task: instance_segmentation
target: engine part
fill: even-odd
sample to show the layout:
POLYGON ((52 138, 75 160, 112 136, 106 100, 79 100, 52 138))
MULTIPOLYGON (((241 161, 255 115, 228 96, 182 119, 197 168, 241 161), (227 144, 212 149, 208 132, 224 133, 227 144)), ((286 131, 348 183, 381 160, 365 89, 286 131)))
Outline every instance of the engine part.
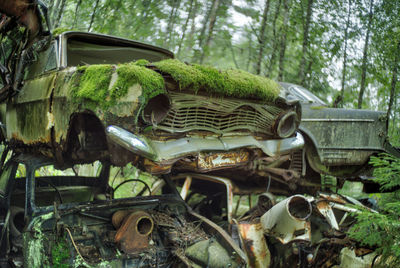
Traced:
MULTIPOLYGON (((153 221, 150 215, 143 211, 136 211, 132 212, 125 216, 115 236, 115 241, 123 252, 128 253, 135 253, 147 248, 149 243, 149 235, 152 233, 154 225, 153 221)), ((118 223, 120 221, 122 214, 113 214, 113 223, 118 223)))

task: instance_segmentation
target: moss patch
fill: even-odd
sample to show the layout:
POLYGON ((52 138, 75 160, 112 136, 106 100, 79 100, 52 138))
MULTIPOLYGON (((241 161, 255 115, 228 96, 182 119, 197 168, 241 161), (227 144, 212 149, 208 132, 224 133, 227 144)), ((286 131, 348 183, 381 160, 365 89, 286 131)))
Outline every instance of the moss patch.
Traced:
POLYGON ((108 93, 108 89, 113 71, 113 65, 90 65, 88 66, 83 66, 78 68, 78 73, 83 73, 80 78, 78 85, 74 86, 72 92, 73 96, 78 99, 83 99, 96 104, 97 103, 101 105, 106 105, 108 93))
POLYGON ((52 250, 52 263, 54 267, 60 267, 65 268, 69 267, 68 261, 71 256, 70 255, 69 248, 67 242, 65 238, 61 238, 53 245, 52 250))
POLYGON ((161 72, 168 74, 179 84, 180 89, 186 89, 190 87, 190 89, 196 92, 198 91, 204 82, 204 77, 203 73, 199 70, 190 65, 188 65, 178 60, 174 59, 165 60, 153 63, 161 72))
POLYGON ((257 76, 241 70, 229 70, 221 71, 211 66, 193 65, 189 65, 174 59, 169 59, 154 63, 153 64, 163 73, 169 74, 178 83, 181 90, 184 89, 192 90, 196 92, 200 90, 204 90, 209 93, 214 93, 225 96, 244 98, 253 98, 268 101, 273 101, 278 97, 280 90, 280 86, 275 82, 265 77, 257 76))
POLYGON ((315 110, 321 110, 327 108, 326 106, 311 106, 310 109, 315 110))
POLYGON ((164 82, 163 77, 159 74, 141 65, 145 65, 149 62, 140 61, 142 62, 138 62, 127 64, 119 65, 117 69, 118 79, 112 87, 110 91, 110 95, 111 99, 118 99, 125 96, 128 92, 129 87, 135 84, 140 84, 143 90, 142 97, 147 100, 161 93, 165 93, 164 86, 164 82))
MULTIPOLYGON (((91 65, 78 67, 70 82, 71 88, 71 94, 77 102, 81 102, 89 108, 93 109, 97 107, 106 108, 116 104, 118 100, 123 98, 128 94, 129 88, 136 84, 140 85, 142 89, 142 94, 140 98, 141 104, 145 103, 151 98, 162 93, 166 93, 164 81, 162 75, 155 71, 146 67, 150 63, 146 60, 139 60, 135 62, 117 65, 91 65)), ((169 74, 178 84, 180 90, 190 90, 196 93, 201 90, 211 94, 222 96, 241 98, 251 98, 266 101, 274 101, 279 95, 280 87, 277 83, 267 78, 251 74, 247 72, 239 70, 229 70, 221 71, 211 66, 195 65, 189 65, 174 59, 167 59, 152 64, 164 74, 169 74)))

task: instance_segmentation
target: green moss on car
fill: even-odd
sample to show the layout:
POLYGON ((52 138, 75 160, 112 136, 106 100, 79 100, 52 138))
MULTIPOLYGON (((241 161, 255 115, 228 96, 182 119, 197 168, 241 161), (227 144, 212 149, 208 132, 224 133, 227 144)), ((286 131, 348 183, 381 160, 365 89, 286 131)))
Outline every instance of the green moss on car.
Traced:
POLYGON ((189 65, 174 59, 166 59, 152 64, 155 66, 163 73, 169 74, 178 83, 181 90, 186 89, 191 90, 197 93, 200 90, 204 90, 209 93, 213 94, 213 93, 225 96, 243 98, 253 98, 268 101, 273 101, 278 97, 280 90, 280 86, 275 82, 265 77, 257 76, 241 70, 229 70, 221 71, 211 66, 195 65, 189 65))
POLYGON ((116 71, 118 75, 117 81, 115 83, 111 88, 110 93, 110 97, 112 100, 116 100, 126 96, 130 87, 136 84, 140 85, 142 89, 142 97, 147 100, 157 95, 162 93, 166 93, 164 86, 164 82, 163 78, 160 74, 142 66, 142 64, 148 64, 142 61, 138 63, 134 63, 119 65, 116 71))
POLYGON ((56 242, 53 246, 51 251, 52 255, 52 263, 53 267, 55 267, 68 268, 69 267, 68 260, 69 260, 71 256, 70 252, 69 247, 65 238, 61 237, 56 242))
POLYGON ((147 100, 159 94, 166 93, 164 78, 159 72, 163 74, 169 74, 178 84, 180 90, 190 90, 196 93, 201 90, 213 95, 242 98, 250 98, 265 101, 273 101, 278 97, 280 90, 280 86, 275 82, 267 78, 255 75, 239 70, 229 70, 221 71, 211 66, 197 65, 189 65, 174 59, 169 59, 152 63, 158 70, 156 71, 149 68, 151 64, 146 60, 140 60, 131 63, 116 65, 91 65, 78 67, 76 72, 73 76, 71 93, 75 100, 92 109, 99 108, 107 109, 111 106, 116 104, 118 100, 126 97, 130 88, 138 83, 141 86, 142 92, 140 99, 142 103, 147 103, 147 100))

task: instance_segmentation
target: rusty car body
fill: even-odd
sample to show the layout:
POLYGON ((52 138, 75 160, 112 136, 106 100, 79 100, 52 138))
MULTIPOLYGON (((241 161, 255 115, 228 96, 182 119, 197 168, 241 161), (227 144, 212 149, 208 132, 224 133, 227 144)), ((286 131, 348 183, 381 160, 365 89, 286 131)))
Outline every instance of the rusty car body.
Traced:
POLYGON ((312 170, 320 174, 325 174, 337 177, 350 179, 368 171, 368 164, 370 156, 382 153, 388 153, 400 158, 400 151, 389 143, 388 134, 388 121, 385 112, 356 109, 336 108, 331 108, 323 101, 306 89, 300 86, 288 83, 280 83, 284 88, 285 93, 283 93, 287 98, 300 100, 302 107, 302 117, 299 129, 306 141, 304 150, 307 161, 312 170))
POLYGON ((37 170, 53 165, 55 160, 26 155, 15 155, 3 166, 0 178, 1 240, 1 267, 155 267, 175 267, 180 265, 198 267, 204 266, 217 267, 228 265, 236 267, 245 265, 245 255, 227 234, 215 224, 192 211, 175 193, 173 187, 167 194, 118 199, 114 198, 113 190, 109 185, 110 164, 103 162, 97 176, 83 176, 74 172, 44 176, 37 170), (199 255, 199 249, 206 249, 199 255))
MULTIPOLYGON (((291 165, 294 152, 302 148, 305 143, 301 133, 296 132, 301 118, 301 109, 298 101, 288 101, 280 96, 266 101, 249 94, 243 97, 227 96, 220 92, 193 91, 190 84, 185 86, 171 75, 152 63, 173 58, 173 54, 164 49, 125 39, 98 34, 78 32, 64 32, 54 37, 44 38, 30 47, 15 51, 3 58, 4 74, 19 72, 11 81, 3 80, 3 100, 0 111, 4 141, 16 152, 34 151, 47 157, 56 159, 59 168, 64 168, 76 163, 90 163, 97 160, 109 160, 117 167, 131 162, 152 174, 167 174, 173 172, 192 171, 206 173, 231 172, 233 179, 264 189, 267 183, 265 176, 270 175, 278 185, 295 190, 306 181, 300 179, 301 172, 291 165), (163 92, 149 96, 147 87, 137 82, 129 85, 124 96, 118 98, 109 93, 99 98, 97 84, 104 83, 100 74, 91 89, 97 100, 90 95, 81 96, 77 88, 86 83, 84 76, 89 68, 109 68, 110 77, 105 86, 105 91, 110 93, 122 78, 121 69, 143 59, 151 63, 139 67, 161 76, 163 92), (10 60, 14 60, 14 69, 10 69, 10 60)), ((265 79, 252 76, 243 83, 252 84, 251 79, 265 79)), ((15 43, 18 37, 9 38, 15 43)), ((226 77, 235 77, 227 72, 226 77)))

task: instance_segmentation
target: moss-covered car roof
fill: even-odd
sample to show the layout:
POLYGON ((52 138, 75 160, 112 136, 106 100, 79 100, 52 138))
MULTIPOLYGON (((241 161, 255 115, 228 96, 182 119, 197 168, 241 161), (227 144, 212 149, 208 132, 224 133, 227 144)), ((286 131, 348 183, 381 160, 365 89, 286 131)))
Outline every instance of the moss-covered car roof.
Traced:
POLYGON ((158 62, 150 63, 145 60, 140 60, 131 63, 116 65, 91 65, 78 67, 77 71, 74 76, 72 94, 77 100, 87 100, 102 106, 108 106, 114 104, 116 100, 123 98, 127 94, 130 87, 136 84, 140 84, 143 92, 142 96, 145 101, 161 93, 166 93, 165 84, 163 75, 170 75, 174 81, 178 84, 178 90, 192 91, 196 93, 203 91, 208 94, 228 97, 252 99, 268 102, 274 101, 278 97, 280 90, 280 85, 274 81, 267 78, 251 74, 244 71, 232 69, 222 71, 210 66, 187 64, 175 59, 167 59, 158 62), (114 80, 115 73, 117 76, 114 80))

